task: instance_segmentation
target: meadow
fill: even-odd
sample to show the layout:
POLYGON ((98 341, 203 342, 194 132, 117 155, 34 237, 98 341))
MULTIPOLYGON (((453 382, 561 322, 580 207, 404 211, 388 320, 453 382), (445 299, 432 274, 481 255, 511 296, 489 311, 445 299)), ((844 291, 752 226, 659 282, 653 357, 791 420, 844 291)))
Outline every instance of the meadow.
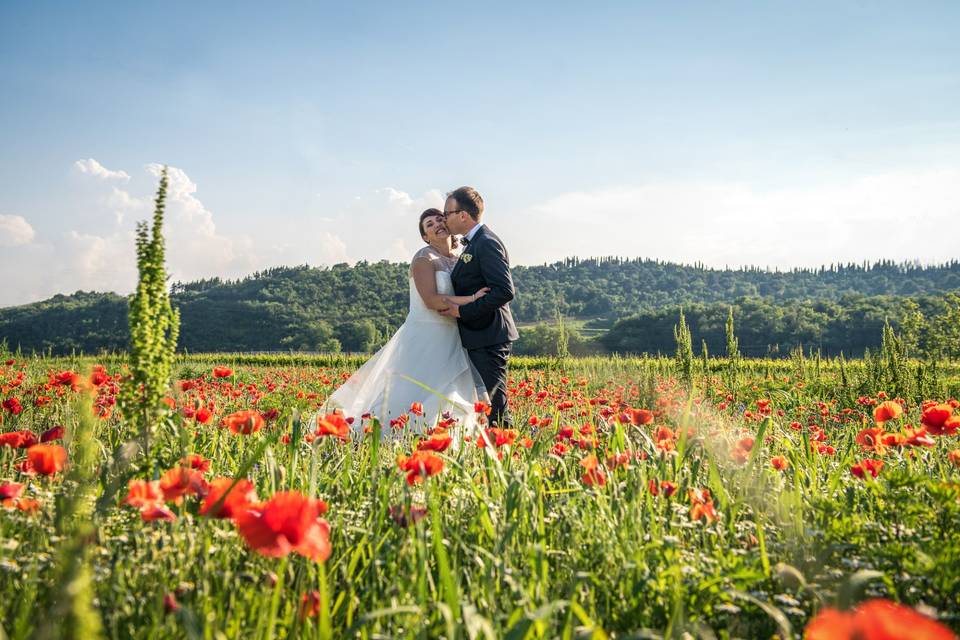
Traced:
POLYGON ((343 417, 321 413, 325 399, 363 359, 344 356, 225 354, 179 356, 172 362, 173 384, 145 438, 120 409, 127 356, 52 358, 0 354, 0 497, 0 636, 106 638, 855 638, 950 638, 960 627, 960 519, 959 364, 898 361, 894 351, 850 362, 798 353, 784 360, 651 358, 513 359, 509 389, 515 429, 489 430, 457 446, 457 425, 429 420, 414 408, 401 423, 378 425, 369 419, 363 438, 351 438, 343 417))

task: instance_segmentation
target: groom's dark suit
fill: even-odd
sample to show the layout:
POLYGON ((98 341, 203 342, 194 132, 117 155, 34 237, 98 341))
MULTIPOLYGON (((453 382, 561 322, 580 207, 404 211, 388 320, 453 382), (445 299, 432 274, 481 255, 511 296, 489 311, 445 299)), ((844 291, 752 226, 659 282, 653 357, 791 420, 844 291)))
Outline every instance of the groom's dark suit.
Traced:
POLYGON ((508 428, 512 423, 507 407, 506 384, 507 364, 512 342, 519 338, 508 303, 514 298, 514 289, 507 252, 502 241, 484 224, 476 232, 465 248, 451 275, 456 296, 470 296, 485 286, 491 288, 488 294, 473 302, 460 307, 458 324, 462 343, 491 396, 491 422, 508 428))

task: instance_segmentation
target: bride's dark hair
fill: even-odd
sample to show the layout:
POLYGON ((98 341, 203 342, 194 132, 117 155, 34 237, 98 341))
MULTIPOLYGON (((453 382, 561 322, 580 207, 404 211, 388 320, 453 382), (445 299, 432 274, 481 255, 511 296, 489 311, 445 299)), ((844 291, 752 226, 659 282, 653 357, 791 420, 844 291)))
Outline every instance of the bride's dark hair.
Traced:
MULTIPOLYGON (((426 219, 432 217, 440 217, 442 221, 444 218, 443 212, 435 208, 429 208, 421 213, 418 224, 419 231, 422 238, 425 236, 425 230, 423 224, 426 219)), ((451 235, 451 247, 455 249, 459 246, 458 239, 454 236, 451 235)))

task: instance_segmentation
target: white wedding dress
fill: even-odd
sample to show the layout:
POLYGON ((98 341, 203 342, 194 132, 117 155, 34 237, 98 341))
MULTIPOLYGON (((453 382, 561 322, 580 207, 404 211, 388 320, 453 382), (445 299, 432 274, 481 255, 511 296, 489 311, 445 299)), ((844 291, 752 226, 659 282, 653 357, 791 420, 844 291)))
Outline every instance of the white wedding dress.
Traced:
MULTIPOLYGON (((354 418, 352 428, 356 434, 364 427, 363 414, 376 415, 386 433, 390 433, 390 422, 405 414, 409 414, 409 420, 404 430, 422 431, 449 417, 456 419, 456 425, 450 429, 457 442, 474 434, 477 426, 475 403, 479 401, 490 402, 481 378, 463 348, 455 319, 442 316, 426 306, 417 289, 411 274, 409 281, 409 311, 406 320, 388 342, 331 395, 327 402, 327 410, 340 409, 346 417, 354 418), (413 403, 423 404, 422 418, 409 413, 413 403)), ((434 265, 437 290, 440 295, 455 295, 450 275, 457 258, 446 258, 429 246, 416 253, 413 259, 426 258, 434 265)))

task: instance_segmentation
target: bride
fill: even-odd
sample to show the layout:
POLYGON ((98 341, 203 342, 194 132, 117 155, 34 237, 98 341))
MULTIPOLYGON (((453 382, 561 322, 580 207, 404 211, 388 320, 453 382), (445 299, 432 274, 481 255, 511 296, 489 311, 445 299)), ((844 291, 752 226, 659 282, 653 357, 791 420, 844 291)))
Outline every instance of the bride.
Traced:
POLYGON ((327 410, 339 409, 348 418, 353 418, 352 427, 355 433, 362 432, 365 415, 376 416, 384 428, 405 429, 432 428, 442 419, 448 422, 452 431, 460 432, 458 440, 475 432, 478 419, 475 402, 490 402, 484 384, 462 345, 455 319, 438 314, 451 303, 467 304, 485 295, 488 289, 482 289, 470 296, 455 296, 450 275, 458 259, 457 241, 447 230, 442 212, 437 209, 428 209, 420 215, 419 232, 427 244, 412 257, 409 273, 409 313, 404 323, 386 344, 333 393, 327 402, 327 410))

